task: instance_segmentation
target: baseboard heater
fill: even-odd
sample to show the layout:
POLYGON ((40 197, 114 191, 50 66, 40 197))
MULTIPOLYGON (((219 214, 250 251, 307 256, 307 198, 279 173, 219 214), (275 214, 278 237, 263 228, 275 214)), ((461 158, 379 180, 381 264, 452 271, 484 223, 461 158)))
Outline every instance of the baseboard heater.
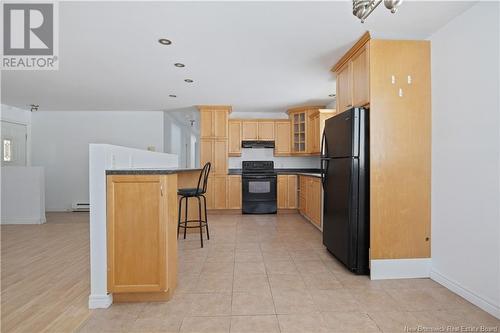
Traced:
POLYGON ((75 212, 89 212, 90 210, 90 204, 88 203, 73 203, 72 206, 72 211, 75 212))

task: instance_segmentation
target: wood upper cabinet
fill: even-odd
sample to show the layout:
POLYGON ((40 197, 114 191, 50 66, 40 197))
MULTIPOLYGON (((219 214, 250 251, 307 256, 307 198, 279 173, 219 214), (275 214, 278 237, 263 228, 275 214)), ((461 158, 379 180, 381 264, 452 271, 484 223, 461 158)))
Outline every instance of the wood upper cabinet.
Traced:
POLYGON ((200 164, 203 165, 208 162, 211 162, 211 169, 210 173, 212 174, 227 175, 227 165, 228 161, 227 156, 228 156, 227 149, 227 140, 223 139, 200 139, 200 164))
POLYGON ((176 175, 115 175, 107 177, 107 265, 108 292, 115 293, 161 292, 167 291, 169 286, 169 275, 167 269, 175 269, 175 263, 167 264, 170 247, 167 243, 171 241, 175 243, 175 229, 170 228, 169 224, 175 223, 176 209, 176 192, 177 188, 176 175), (169 237, 169 232, 173 234, 174 238, 169 237))
POLYGON ((279 156, 277 155, 285 156, 290 155, 291 151, 291 128, 290 121, 286 120, 276 120, 275 123, 275 144, 274 155, 279 156))
POLYGON ((270 141, 275 140, 274 125, 274 121, 259 121, 258 126, 258 139, 261 140, 265 140, 270 141))
POLYGON ((351 61, 352 63, 352 102, 354 107, 360 107, 369 104, 369 43, 367 43, 358 53, 354 55, 351 61))
POLYGON ((307 111, 300 111, 298 112, 294 112, 290 113, 290 117, 292 126, 291 130, 292 150, 293 153, 307 153, 306 137, 308 121, 308 115, 307 111))
POLYGON ((242 130, 242 124, 241 120, 229 120, 228 130, 229 132, 228 144, 229 148, 228 155, 231 156, 241 156, 241 152, 242 130))
POLYGON ((350 60, 344 67, 337 72, 337 76, 336 83, 337 88, 336 92, 337 98, 337 108, 339 112, 342 112, 352 108, 353 104, 352 96, 352 63, 350 60))
POLYGON ((200 138, 228 138, 228 115, 231 111, 231 107, 227 106, 200 106, 198 107, 200 114, 200 138))
POLYGON ((278 209, 298 209, 298 204, 297 195, 298 197, 297 176, 295 175, 278 175, 277 190, 278 190, 277 201, 278 209))
POLYGON ((242 140, 258 140, 258 133, 259 125, 258 121, 253 121, 243 120, 242 123, 242 140))
POLYGON ((242 205, 242 180, 241 176, 237 175, 229 175, 227 178, 227 209, 241 209, 242 205))
POLYGON ((308 132, 310 139, 311 140, 308 140, 309 147, 308 148, 309 153, 314 154, 319 154, 320 152, 320 142, 321 138, 320 129, 320 114, 318 110, 317 112, 311 113, 309 117, 309 128, 308 126, 309 132, 308 132))

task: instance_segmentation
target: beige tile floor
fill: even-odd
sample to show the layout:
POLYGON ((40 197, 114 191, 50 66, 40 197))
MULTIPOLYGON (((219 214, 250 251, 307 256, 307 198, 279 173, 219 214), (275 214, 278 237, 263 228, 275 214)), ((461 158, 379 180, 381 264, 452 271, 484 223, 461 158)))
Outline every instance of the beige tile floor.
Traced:
POLYGON ((266 332, 343 332, 405 332, 405 328, 460 326, 500 326, 500 321, 429 279, 371 281, 365 276, 356 276, 345 270, 322 246, 320 232, 298 215, 210 215, 211 240, 206 242, 205 248, 200 248, 198 235, 189 235, 187 240, 179 240, 179 285, 172 300, 166 303, 117 304, 108 309, 93 311, 88 321, 80 328, 80 332, 266 332))

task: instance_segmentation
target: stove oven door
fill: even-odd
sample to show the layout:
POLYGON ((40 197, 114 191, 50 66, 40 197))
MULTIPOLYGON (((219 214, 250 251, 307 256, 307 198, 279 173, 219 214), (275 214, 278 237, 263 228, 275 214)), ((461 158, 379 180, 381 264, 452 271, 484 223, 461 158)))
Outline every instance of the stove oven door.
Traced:
POLYGON ((267 175, 243 175, 242 178, 243 206, 242 211, 246 214, 262 214, 277 213, 277 177, 274 175, 271 176, 267 175))

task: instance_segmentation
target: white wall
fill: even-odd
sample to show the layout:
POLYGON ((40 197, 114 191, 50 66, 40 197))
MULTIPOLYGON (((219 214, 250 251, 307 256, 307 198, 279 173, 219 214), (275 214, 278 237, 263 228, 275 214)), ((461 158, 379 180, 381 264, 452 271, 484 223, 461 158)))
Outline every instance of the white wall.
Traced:
POLYGON ((432 268, 431 277, 484 309, 500 318, 500 202, 499 155, 500 151, 499 132, 499 58, 499 2, 482 2, 472 7, 431 36, 432 48, 432 96, 433 100, 432 135, 432 268))
POLYGON ((129 111, 41 111, 32 113, 32 165, 45 167, 46 183, 46 211, 62 211, 70 209, 74 201, 89 203, 89 143, 102 143, 126 146, 134 148, 145 149, 149 146, 155 146, 156 151, 163 151, 163 112, 129 111))
MULTIPOLYGON (((273 156, 273 149, 257 149, 243 148, 241 157, 229 157, 228 167, 232 169, 235 168, 240 169, 243 161, 250 160, 270 160, 274 161, 274 168, 320 168, 320 162, 319 157, 277 157, 273 156)), ((230 119, 288 119, 289 117, 287 113, 283 112, 232 112, 230 115, 230 119)))

